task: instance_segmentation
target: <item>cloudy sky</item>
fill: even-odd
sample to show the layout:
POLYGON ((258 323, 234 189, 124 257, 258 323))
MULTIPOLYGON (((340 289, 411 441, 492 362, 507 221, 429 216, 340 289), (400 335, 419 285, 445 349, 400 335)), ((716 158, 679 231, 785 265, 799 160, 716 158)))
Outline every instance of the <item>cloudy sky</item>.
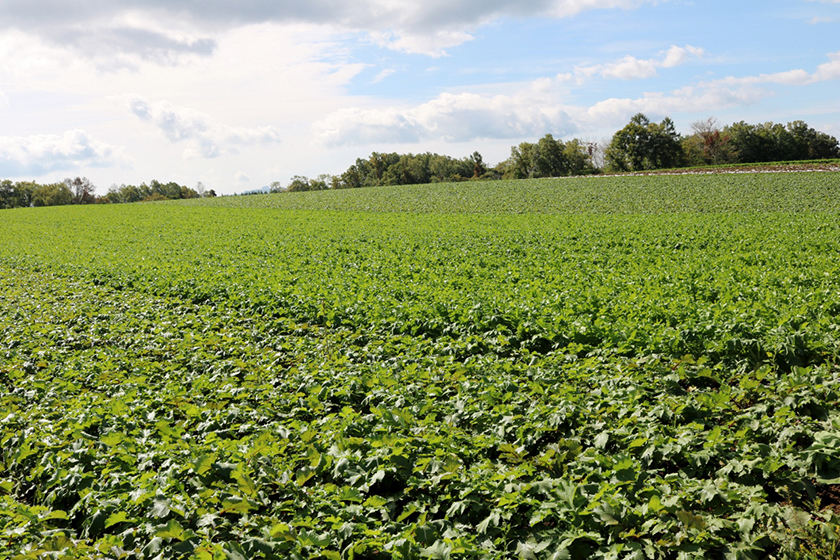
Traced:
POLYGON ((51 181, 79 175, 91 178, 103 195, 112 184, 173 180, 192 187, 199 181, 221 193, 241 192, 298 175, 337 174, 372 151, 437 152, 461 158, 478 150, 490 164, 506 159, 513 145, 551 133, 560 138, 599 141, 609 137, 639 111, 656 120, 669 115, 684 134, 695 121, 714 116, 720 123, 800 120, 840 138, 840 0, 765 0, 759 3, 716 0, 382 0, 4 0, 0 4, 0 179, 51 181))

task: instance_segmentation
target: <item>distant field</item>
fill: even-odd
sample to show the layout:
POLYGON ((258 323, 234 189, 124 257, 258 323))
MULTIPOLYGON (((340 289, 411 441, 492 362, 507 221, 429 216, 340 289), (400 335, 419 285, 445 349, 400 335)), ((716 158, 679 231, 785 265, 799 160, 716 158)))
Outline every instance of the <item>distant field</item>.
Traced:
POLYGON ((223 198, 182 203, 19 209, 0 214, 0 557, 29 558, 330 558, 538 558, 786 558, 798 546, 829 554, 840 500, 840 173, 604 178, 456 184, 223 198))
POLYGON ((542 214, 611 213, 738 212, 779 212, 840 211, 840 172, 806 172, 792 173, 714 173, 699 175, 602 176, 506 181, 447 183, 418 186, 401 186, 219 198, 188 201, 196 205, 315 210, 370 211, 380 212, 542 214))

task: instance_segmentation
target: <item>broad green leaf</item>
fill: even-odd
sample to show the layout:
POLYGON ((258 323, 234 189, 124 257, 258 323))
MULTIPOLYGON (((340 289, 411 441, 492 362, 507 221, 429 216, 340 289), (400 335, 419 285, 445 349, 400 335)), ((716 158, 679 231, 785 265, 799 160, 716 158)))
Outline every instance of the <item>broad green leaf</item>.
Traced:
POLYGON ((175 520, 170 520, 165 525, 157 527, 154 535, 163 539, 170 539, 183 540, 184 536, 184 528, 175 520))

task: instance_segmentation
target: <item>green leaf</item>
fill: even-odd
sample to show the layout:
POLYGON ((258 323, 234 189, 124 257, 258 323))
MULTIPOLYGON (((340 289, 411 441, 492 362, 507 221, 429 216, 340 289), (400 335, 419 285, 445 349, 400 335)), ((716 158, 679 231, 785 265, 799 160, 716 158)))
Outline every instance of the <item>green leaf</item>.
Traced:
POLYGON ((610 504, 604 503, 594 508, 593 512, 597 514, 604 525, 611 526, 621 525, 621 523, 614 508, 610 504))
POLYGON ((128 517, 127 513, 123 511, 119 511, 112 514, 106 519, 105 524, 106 529, 118 524, 124 522, 128 521, 128 517))
POLYGON ((341 501, 348 502, 354 502, 361 503, 365 501, 364 497, 359 490, 353 487, 347 486, 342 487, 342 488, 338 498, 341 501))
POLYGON ((296 484, 299 486, 304 486, 306 482, 313 478, 317 473, 316 469, 307 465, 298 470, 296 474, 296 484))
POLYGON ((168 520, 168 523, 162 526, 156 528, 155 536, 164 539, 169 539, 184 540, 184 530, 177 520, 168 520))
POLYGON ((237 496, 231 496, 222 500, 222 511, 228 513, 235 513, 244 514, 255 508, 246 500, 237 496))
POLYGON ((605 449, 609 441, 609 432, 601 432, 594 440, 594 444, 596 448, 601 449, 605 449))
POLYGON ((253 497, 257 495, 257 487, 254 481, 246 474, 238 470, 233 473, 234 480, 238 483, 238 489, 248 496, 253 497))
POLYGON ((68 513, 62 510, 52 510, 40 519, 43 521, 50 520, 54 519, 65 520, 69 519, 68 513))
POLYGON ((156 497, 153 501, 152 507, 149 513, 150 516, 157 518, 162 518, 167 516, 170 512, 171 500, 161 497, 156 497))
POLYGON ((695 515, 687 511, 677 511, 677 517, 681 523, 683 523, 687 528, 691 528, 699 530, 703 530, 706 526, 705 522, 701 516, 695 515))
POLYGON ((547 548, 551 545, 551 541, 547 540, 538 543, 534 540, 530 540, 526 542, 518 542, 515 553, 524 560, 538 560, 538 554, 547 548))
POLYGON ((480 523, 477 525, 476 530, 481 534, 485 534, 488 530, 490 526, 497 527, 500 521, 500 515, 498 511, 494 511, 480 523))
POLYGON ((379 508, 389 503, 389 500, 384 498, 380 496, 371 496, 366 499, 363 505, 374 508, 379 508))
POLYGON ((199 475, 203 475, 207 473, 212 467, 217 458, 216 454, 205 454, 200 456, 194 461, 192 465, 195 472, 199 475))
POLYGON ((449 544, 441 540, 437 540, 432 546, 421 549, 421 556, 427 558, 431 558, 435 560, 449 560, 453 547, 449 544))

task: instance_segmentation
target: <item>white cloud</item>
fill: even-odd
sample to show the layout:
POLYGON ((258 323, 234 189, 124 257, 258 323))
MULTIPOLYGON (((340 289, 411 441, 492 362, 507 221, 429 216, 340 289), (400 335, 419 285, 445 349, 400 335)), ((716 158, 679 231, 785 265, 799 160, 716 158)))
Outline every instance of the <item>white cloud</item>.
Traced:
POLYGON ((619 62, 608 65, 599 72, 603 77, 626 80, 648 78, 656 76, 657 72, 656 70, 657 66, 652 60, 639 60, 631 56, 627 56, 619 62))
POLYGON ((690 113, 720 110, 724 108, 754 104, 774 93, 752 84, 707 83, 679 89, 668 93, 650 92, 636 98, 610 98, 588 106, 578 106, 563 102, 561 86, 565 77, 553 79, 539 79, 512 95, 443 94, 428 102, 409 108, 364 109, 354 108, 337 111, 315 124, 315 135, 318 142, 329 146, 386 143, 415 143, 431 141, 462 142, 479 139, 508 139, 537 138, 547 133, 566 138, 580 131, 590 131, 623 125, 633 115, 640 112, 653 116, 667 116, 676 113, 690 113))
POLYGON ((728 107, 750 105, 772 95, 772 92, 751 86, 740 86, 731 88, 718 84, 705 86, 681 88, 668 94, 653 92, 647 93, 638 98, 612 98, 597 103, 592 106, 573 113, 576 120, 582 126, 615 126, 626 122, 629 117, 640 112, 650 115, 666 116, 679 112, 694 112, 717 111, 728 107))
POLYGON ((388 77, 396 73, 396 70, 392 69, 384 69, 372 79, 370 83, 373 84, 381 83, 383 81, 388 77))
POLYGON ((605 78, 627 80, 649 78, 656 76, 658 68, 670 68, 678 66, 692 58, 701 58, 706 52, 701 48, 686 45, 685 47, 672 46, 666 51, 662 51, 659 58, 639 59, 629 55, 615 62, 601 65, 583 66, 576 67, 573 73, 562 74, 560 77, 567 80, 575 79, 578 83, 582 83, 586 78, 599 75, 605 78))
POLYGON ((665 68, 669 68, 681 65, 691 56, 696 58, 700 58, 706 53, 702 48, 694 47, 690 45, 686 45, 685 47, 672 46, 665 52, 665 56, 660 65, 665 68))
POLYGON ((0 92, 0 109, 8 107, 9 103, 9 100, 7 96, 1 91, 0 92))
POLYGON ((51 172, 87 168, 126 166, 129 161, 122 148, 109 145, 92 138, 83 130, 66 131, 63 135, 35 135, 24 137, 0 137, 0 176, 7 177, 36 176, 51 172))
POLYGON ((482 96, 468 93, 456 94, 443 94, 431 101, 408 109, 345 109, 336 112, 315 124, 316 141, 329 146, 380 143, 414 143, 431 140, 458 142, 476 139, 500 139, 530 137, 551 132, 562 136, 573 132, 574 128, 568 115, 555 104, 541 101, 532 89, 515 96, 482 96))
POLYGON ((152 123, 173 143, 188 141, 189 145, 184 153, 184 158, 213 158, 223 155, 237 154, 240 147, 260 144, 265 145, 281 142, 278 128, 272 126, 254 127, 232 127, 218 123, 208 115, 188 108, 176 107, 165 101, 152 104, 142 97, 134 96, 127 100, 128 110, 142 120, 152 123))
POLYGON ((376 44, 386 48, 411 54, 424 54, 436 58, 447 55, 446 49, 457 46, 474 39, 473 35, 467 32, 458 30, 442 30, 437 32, 427 33, 407 33, 403 31, 387 31, 383 32, 377 31, 370 32, 371 40, 376 44))
POLYGON ((730 77, 717 81, 720 83, 729 84, 766 84, 771 83, 785 85, 807 85, 832 80, 840 79, 840 52, 828 53, 829 62, 819 65, 814 73, 810 73, 802 69, 797 69, 769 74, 762 74, 758 76, 752 76, 740 78, 730 77))
POLYGON ((126 4, 109 0, 89 0, 71 3, 66 0, 45 0, 41 2, 0 2, 0 28, 24 29, 56 43, 73 47, 90 56, 100 58, 106 53, 121 63, 127 63, 121 58, 128 56, 168 63, 177 62, 182 56, 211 54, 216 47, 215 34, 221 31, 259 23, 307 23, 372 34, 372 39, 383 46, 406 52, 442 56, 447 48, 454 47, 472 39, 471 32, 482 25, 503 18, 539 17, 566 18, 588 10, 603 9, 633 9, 645 4, 654 4, 663 0, 536 0, 529 2, 518 0, 430 0, 423 2, 412 0, 359 0, 353 3, 334 0, 310 0, 306 2, 267 2, 260 0, 202 3, 191 0, 140 0, 126 4), (201 29, 200 35, 184 33, 183 29, 201 29), (164 29, 157 22, 168 22, 164 29))

